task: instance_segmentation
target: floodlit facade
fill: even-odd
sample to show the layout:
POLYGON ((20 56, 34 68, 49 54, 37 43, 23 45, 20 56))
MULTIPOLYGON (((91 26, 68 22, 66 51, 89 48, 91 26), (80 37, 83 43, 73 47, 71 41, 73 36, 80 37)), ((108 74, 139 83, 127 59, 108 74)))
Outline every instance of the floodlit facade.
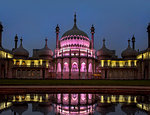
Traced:
POLYGON ((76 18, 76 13, 74 16, 74 23, 73 28, 65 32, 59 39, 59 25, 56 26, 56 48, 54 52, 48 48, 47 39, 45 39, 45 46, 41 49, 33 49, 33 53, 32 57, 29 57, 29 52, 24 48, 23 43, 23 38, 20 39, 20 45, 18 48, 18 37, 16 34, 15 39, 15 47, 11 50, 4 49, 2 45, 2 35, 3 27, 0 23, 0 78, 6 78, 29 79, 150 79, 150 23, 147 28, 148 36, 148 48, 143 51, 135 51, 135 36, 132 37, 132 47, 130 44, 130 40, 128 40, 128 45, 126 49, 122 51, 122 58, 118 58, 115 53, 115 50, 111 50, 107 48, 104 38, 103 40, 103 44, 102 48, 97 51, 94 48, 94 39, 95 29, 92 24, 91 31, 91 38, 83 31, 78 28, 76 18))

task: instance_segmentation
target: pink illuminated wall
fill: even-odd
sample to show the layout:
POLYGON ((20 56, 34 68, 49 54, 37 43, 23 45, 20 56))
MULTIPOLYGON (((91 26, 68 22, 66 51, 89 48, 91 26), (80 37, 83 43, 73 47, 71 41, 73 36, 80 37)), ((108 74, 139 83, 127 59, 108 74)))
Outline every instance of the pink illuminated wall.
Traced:
POLYGON ((78 66, 77 62, 73 62, 72 65, 72 71, 78 71, 78 66))
POLYGON ((55 105, 56 109, 56 113, 58 113, 62 115, 88 115, 92 113, 93 113, 95 105, 96 104, 92 104, 92 99, 94 99, 94 96, 91 94, 57 94, 57 105, 55 105), (81 105, 79 106, 78 104, 80 103, 81 105))
POLYGON ((61 72, 61 65, 62 64, 58 63, 57 70, 57 72, 61 72))
POLYGON ((86 64, 83 62, 81 65, 81 70, 79 71, 83 72, 86 72, 86 64))
POLYGON ((67 62, 65 62, 64 65, 63 71, 65 72, 69 72, 69 66, 67 62))
POLYGON ((90 62, 88 72, 92 72, 92 64, 90 62))
POLYGON ((70 46, 68 47, 73 46, 84 47, 88 47, 88 49, 90 45, 90 41, 89 38, 85 37, 86 36, 82 36, 76 35, 78 36, 74 35, 69 35, 71 36, 66 36, 62 38, 61 37, 60 45, 61 49, 63 47, 70 46))

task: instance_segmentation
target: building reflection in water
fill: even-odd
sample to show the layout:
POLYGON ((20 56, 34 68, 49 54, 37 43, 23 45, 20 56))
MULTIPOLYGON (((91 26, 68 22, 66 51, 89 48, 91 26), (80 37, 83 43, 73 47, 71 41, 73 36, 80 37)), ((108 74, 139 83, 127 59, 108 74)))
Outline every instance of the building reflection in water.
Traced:
POLYGON ((81 93, 75 94, 70 94, 60 93, 58 94, 34 94, 14 95, 0 95, 0 114, 4 112, 4 114, 6 110, 11 110, 12 114, 16 115, 17 114, 21 115, 26 111, 28 110, 28 104, 32 104, 32 112, 40 112, 45 115, 52 113, 58 115, 78 115, 76 114, 83 115, 93 115, 95 111, 102 114, 102 115, 106 115, 107 113, 114 112, 117 105, 120 104, 122 112, 126 113, 127 115, 131 115, 136 113, 137 112, 141 112, 150 113, 150 96, 142 96, 118 95, 110 95, 94 94, 90 94, 86 93, 86 94, 81 93))

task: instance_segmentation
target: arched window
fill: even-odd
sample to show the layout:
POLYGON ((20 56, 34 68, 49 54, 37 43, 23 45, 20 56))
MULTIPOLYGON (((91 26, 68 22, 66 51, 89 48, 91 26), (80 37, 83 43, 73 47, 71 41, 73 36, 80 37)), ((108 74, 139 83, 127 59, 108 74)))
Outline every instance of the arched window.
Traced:
POLYGON ((92 64, 90 63, 89 65, 88 72, 92 72, 92 64))
POLYGON ((125 67, 127 67, 128 66, 128 62, 126 61, 125 63, 125 67))
POLYGON ((58 63, 57 70, 57 72, 61 72, 61 65, 62 64, 58 63))
POLYGON ((104 67, 107 67, 108 65, 107 61, 104 61, 104 67))
POLYGON ((72 71, 78 71, 78 65, 75 61, 72 65, 72 71))
POLYGON ((81 65, 81 72, 86 72, 86 65, 84 61, 81 65))
POLYGON ((116 65, 116 67, 119 67, 119 62, 117 60, 116 65))
POLYGON ((134 67, 134 61, 131 61, 131 67, 134 67))
POLYGON ((65 62, 64 65, 63 71, 66 72, 70 71, 69 70, 69 67, 67 62, 65 62))

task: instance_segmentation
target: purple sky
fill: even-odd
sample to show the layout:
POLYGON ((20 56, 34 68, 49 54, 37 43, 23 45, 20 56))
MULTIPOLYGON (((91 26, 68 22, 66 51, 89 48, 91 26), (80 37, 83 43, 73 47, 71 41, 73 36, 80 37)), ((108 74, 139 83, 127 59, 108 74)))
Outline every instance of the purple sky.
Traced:
POLYGON ((102 40, 105 36, 106 44, 108 48, 116 50, 118 56, 127 46, 127 40, 133 36, 134 33, 136 40, 136 49, 142 50, 147 48, 147 34, 146 30, 147 26, 150 21, 150 0, 0 0, 0 20, 4 26, 3 37, 3 44, 4 48, 11 49, 14 47, 14 37, 17 33, 20 39, 21 35, 23 38, 23 45, 30 53, 30 57, 32 54, 32 49, 43 48, 45 43, 44 39, 48 36, 48 45, 53 51, 55 48, 55 28, 58 23, 60 27, 60 38, 63 33, 72 28, 73 24, 73 17, 75 11, 77 14, 77 23, 79 28, 88 34, 89 37, 91 37, 90 32, 90 28, 93 23, 95 27, 95 45, 96 51, 102 47, 102 40))

